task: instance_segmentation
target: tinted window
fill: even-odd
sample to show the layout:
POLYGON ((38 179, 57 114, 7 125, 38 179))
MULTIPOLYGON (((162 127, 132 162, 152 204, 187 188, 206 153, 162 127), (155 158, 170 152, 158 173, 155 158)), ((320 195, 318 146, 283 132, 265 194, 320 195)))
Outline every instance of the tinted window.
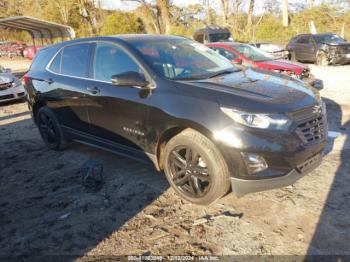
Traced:
POLYGON ((89 56, 91 44, 75 44, 77 45, 68 46, 63 49, 63 52, 61 64, 61 73, 67 75, 82 77, 86 77, 88 72, 89 62, 89 56))
POLYGON ((309 43, 309 41, 310 37, 308 36, 300 36, 296 42, 299 43, 304 43, 302 44, 309 43))
POLYGON ((62 51, 60 51, 56 56, 52 62, 50 68, 50 70, 54 72, 59 73, 61 72, 61 63, 62 51))
POLYGON ((247 58, 248 58, 254 61, 259 62, 264 61, 275 60, 275 57, 271 55, 271 54, 264 51, 255 47, 249 45, 245 45, 243 44, 241 45, 237 45, 233 47, 235 50, 247 58))
POLYGON ((231 61, 232 60, 238 58, 236 57, 238 56, 233 53, 229 52, 229 51, 222 48, 218 48, 214 47, 216 48, 211 48, 214 50, 218 52, 218 53, 226 58, 231 61))
POLYGON ((209 35, 210 39, 210 42, 226 42, 230 40, 231 36, 231 34, 229 33, 214 33, 216 34, 211 34, 209 35))
POLYGON ((314 39, 315 38, 317 42, 324 43, 335 44, 339 44, 346 43, 346 40, 337 35, 333 34, 327 34, 323 35, 314 35, 314 39))
POLYGON ((31 71, 40 71, 45 69, 45 68, 56 51, 56 49, 50 48, 45 48, 47 49, 42 49, 39 51, 37 53, 34 58, 34 59, 30 68, 31 71))
POLYGON ((136 62, 127 54, 120 48, 112 44, 106 43, 100 43, 102 44, 97 44, 95 53, 94 70, 94 78, 98 80, 106 81, 110 81, 113 75, 119 74, 127 72, 137 72, 142 73, 142 71, 136 62))

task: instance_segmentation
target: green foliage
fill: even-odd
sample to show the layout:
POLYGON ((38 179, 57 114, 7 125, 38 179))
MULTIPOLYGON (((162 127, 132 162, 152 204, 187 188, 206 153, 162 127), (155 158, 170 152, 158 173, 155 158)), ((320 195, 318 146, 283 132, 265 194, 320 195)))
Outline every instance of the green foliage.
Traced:
POLYGON ((117 34, 136 33, 143 33, 145 32, 143 23, 142 23, 141 19, 135 16, 134 14, 125 12, 117 11, 107 16, 107 17, 102 27, 101 28, 100 34, 103 35, 113 35, 117 34))
POLYGON ((267 41, 277 43, 285 43, 289 41, 293 34, 292 30, 289 27, 287 28, 284 27, 281 22, 281 19, 272 15, 268 15, 264 16, 259 24, 255 29, 255 39, 258 41, 267 41))
MULTIPOLYGON (((69 25, 74 28, 77 37, 82 37, 94 35, 109 35, 129 33, 158 33, 157 27, 162 24, 161 17, 155 17, 155 10, 146 5, 141 5, 132 12, 114 11, 104 10, 97 5, 95 0, 0 0, 0 17, 6 17, 22 15, 32 16, 46 20, 69 25)), ((345 32, 345 37, 350 38, 350 10, 341 5, 345 0, 332 0, 322 1, 324 4, 308 9, 304 7, 297 9, 294 13, 290 13, 290 24, 287 28, 283 27, 279 6, 280 0, 266 0, 263 8, 265 12, 261 19, 261 14, 253 17, 252 31, 248 34, 247 21, 247 13, 239 10, 228 17, 228 25, 235 40, 244 42, 255 41, 269 41, 277 43, 287 43, 293 35, 308 32, 310 20, 314 22, 318 32, 333 32, 339 34, 344 26, 345 32)), ((206 11, 204 6, 200 4, 177 6, 170 0, 171 24, 170 34, 192 37, 194 31, 204 26, 206 22, 206 11)), ((28 34, 17 31, 0 30, 0 39, 15 39, 22 40, 32 43, 28 34)), ((221 12, 212 7, 210 11, 211 20, 219 24, 223 21, 221 12)), ((155 0, 145 2, 156 4, 155 0)))
POLYGON ((292 17, 291 27, 296 34, 305 33, 309 33, 309 22, 314 21, 316 28, 319 33, 324 32, 335 32, 340 30, 337 20, 340 18, 336 14, 336 10, 326 5, 321 5, 316 7, 303 11, 297 14, 292 17))

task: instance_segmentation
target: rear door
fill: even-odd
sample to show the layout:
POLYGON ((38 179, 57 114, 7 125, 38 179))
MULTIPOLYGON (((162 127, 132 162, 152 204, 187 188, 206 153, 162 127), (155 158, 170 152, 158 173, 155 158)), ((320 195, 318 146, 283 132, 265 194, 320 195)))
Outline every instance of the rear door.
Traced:
POLYGON ((48 105, 54 112, 62 126, 65 127, 77 130, 87 130, 89 127, 89 122, 87 112, 87 107, 90 103, 87 96, 86 83, 86 79, 90 66, 90 58, 93 44, 89 43, 80 43, 71 45, 65 47, 59 51, 48 67, 49 75, 45 80, 49 87, 49 92, 46 93, 46 100, 48 105))

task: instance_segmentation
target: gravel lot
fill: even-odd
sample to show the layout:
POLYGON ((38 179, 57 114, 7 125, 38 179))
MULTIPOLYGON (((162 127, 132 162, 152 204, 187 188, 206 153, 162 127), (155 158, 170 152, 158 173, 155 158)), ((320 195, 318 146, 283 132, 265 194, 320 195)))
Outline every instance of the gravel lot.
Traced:
MULTIPOLYGON (((67 260, 87 260, 93 256, 127 255, 131 254, 178 255, 194 254, 235 255, 257 254, 262 255, 300 255, 327 254, 350 255, 350 119, 350 66, 320 68, 311 65, 313 74, 324 80, 326 87, 321 93, 327 102, 330 130, 341 133, 336 139, 329 139, 328 152, 319 168, 293 185, 288 187, 238 198, 230 194, 210 207, 200 207, 180 200, 168 186, 163 174, 157 172, 150 166, 100 150, 74 143, 66 151, 56 152, 46 149, 31 119, 25 103, 0 104, 0 256, 58 255, 68 255, 67 260), (81 180, 82 166, 87 159, 94 159, 104 164, 104 184, 100 190, 89 190, 82 186, 81 180)), ((25 60, 11 61, 1 59, 0 64, 18 70, 29 65, 25 60)))

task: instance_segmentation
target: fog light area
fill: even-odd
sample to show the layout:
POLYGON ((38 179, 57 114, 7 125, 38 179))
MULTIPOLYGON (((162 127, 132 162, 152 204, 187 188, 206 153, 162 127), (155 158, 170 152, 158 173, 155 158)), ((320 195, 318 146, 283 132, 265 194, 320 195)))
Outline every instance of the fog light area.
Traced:
POLYGON ((264 158, 261 156, 255 154, 247 153, 242 153, 243 158, 244 160, 249 174, 253 174, 264 170, 268 168, 268 166, 264 158))

